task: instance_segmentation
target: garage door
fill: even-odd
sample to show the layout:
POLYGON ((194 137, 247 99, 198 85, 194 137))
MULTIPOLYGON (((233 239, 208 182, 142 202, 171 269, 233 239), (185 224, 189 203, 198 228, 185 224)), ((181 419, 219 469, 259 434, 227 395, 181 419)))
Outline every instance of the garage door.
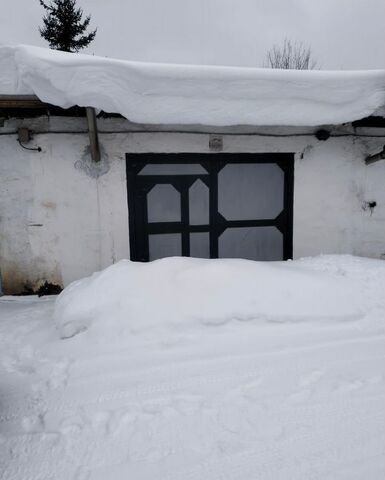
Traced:
POLYGON ((290 153, 270 154, 126 154, 131 259, 137 261, 149 261, 169 256, 188 256, 206 258, 241 258, 267 261, 292 258, 293 169, 294 165, 294 155, 290 153))

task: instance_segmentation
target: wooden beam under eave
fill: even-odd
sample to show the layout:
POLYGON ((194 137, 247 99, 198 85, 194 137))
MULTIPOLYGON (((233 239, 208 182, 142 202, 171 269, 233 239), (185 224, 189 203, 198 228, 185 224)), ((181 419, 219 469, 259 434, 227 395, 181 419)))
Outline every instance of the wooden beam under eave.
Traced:
POLYGON ((100 148, 98 136, 97 122, 95 109, 92 107, 86 107, 86 111, 88 126, 89 135, 91 156, 94 161, 99 162, 101 158, 100 148))
POLYGON ((47 107, 47 104, 41 101, 37 96, 33 95, 0 95, 0 108, 7 109, 7 108, 18 109, 16 108, 25 109, 32 108, 34 109, 39 108, 43 109, 47 107))

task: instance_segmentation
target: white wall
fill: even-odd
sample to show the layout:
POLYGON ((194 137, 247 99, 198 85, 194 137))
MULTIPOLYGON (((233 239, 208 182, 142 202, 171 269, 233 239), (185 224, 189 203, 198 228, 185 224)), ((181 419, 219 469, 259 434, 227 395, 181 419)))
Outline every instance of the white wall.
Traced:
POLYGON ((111 158, 109 172, 98 179, 91 178, 73 166, 87 145, 87 136, 53 135, 40 135, 35 139, 43 149, 43 153, 27 152, 19 147, 14 137, 0 137, 0 265, 4 292, 22 289, 24 284, 29 284, 32 288, 44 281, 66 285, 72 281, 101 269, 122 258, 129 256, 127 199, 124 158, 111 158))
MULTIPOLYGON (((101 133, 100 139, 105 152, 108 172, 95 179, 77 167, 84 162, 84 152, 88 144, 88 134, 54 134, 51 130, 84 128, 83 119, 45 119, 24 120, 22 124, 50 132, 36 135, 31 145, 40 145, 43 152, 28 152, 19 146, 14 135, 1 135, 14 131, 17 122, 10 121, 0 130, 0 265, 4 291, 11 292, 22 290, 26 284, 34 288, 46 280, 64 285, 129 256, 128 216, 125 165, 125 152, 209 152, 208 134, 166 133, 101 133)), ((286 137, 275 138, 250 135, 230 135, 224 137, 224 152, 295 152, 294 221, 294 258, 323 253, 348 253, 380 258, 385 256, 385 161, 368 166, 364 162, 365 155, 381 150, 385 139, 376 139, 349 137, 331 138, 325 142, 318 141, 312 136, 286 137), (373 212, 363 210, 364 201, 378 202, 373 212)), ((99 120, 99 128, 104 131, 122 128, 122 120, 99 120)), ((377 129, 370 132, 377 135, 381 133, 377 129)))

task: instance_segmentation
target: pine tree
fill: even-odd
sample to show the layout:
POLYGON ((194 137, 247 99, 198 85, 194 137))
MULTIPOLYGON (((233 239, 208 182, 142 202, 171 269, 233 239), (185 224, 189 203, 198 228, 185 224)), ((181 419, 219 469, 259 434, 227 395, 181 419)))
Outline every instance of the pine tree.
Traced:
POLYGON ((46 10, 47 14, 43 19, 44 26, 38 29, 41 35, 49 44, 52 49, 68 52, 77 52, 86 47, 94 40, 97 30, 87 33, 86 31, 90 23, 91 17, 87 16, 82 22, 83 12, 82 8, 76 8, 76 0, 51 0, 48 6, 43 0, 39 0, 42 7, 46 10))

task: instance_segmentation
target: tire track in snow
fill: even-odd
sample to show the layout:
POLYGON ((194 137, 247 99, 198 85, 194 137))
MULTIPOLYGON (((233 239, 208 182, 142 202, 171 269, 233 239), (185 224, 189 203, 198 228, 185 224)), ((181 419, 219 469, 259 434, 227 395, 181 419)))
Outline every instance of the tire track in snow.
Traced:
MULTIPOLYGON (((112 390, 108 388, 93 398, 85 398, 89 388, 88 384, 84 386, 85 392, 76 392, 78 396, 83 397, 82 400, 71 400, 63 401, 62 397, 64 390, 50 396, 48 394, 38 400, 34 397, 30 398, 27 404, 23 403, 20 407, 16 407, 18 398, 16 397, 9 407, 11 411, 0 414, 0 422, 15 421, 42 409, 50 413, 69 412, 80 407, 89 407, 122 400, 133 400, 147 396, 171 393, 199 387, 217 385, 223 383, 239 382, 271 375, 277 372, 277 368, 260 366, 249 369, 238 368, 234 373, 203 375, 196 376, 186 379, 182 376, 165 382, 132 388, 120 388, 112 390), (19 413, 22 408, 23 414, 19 413)), ((303 361, 297 360, 283 369, 279 369, 280 374, 285 377, 284 373, 289 371, 291 376, 298 376, 298 372, 303 369, 303 361)), ((372 355, 369 357, 357 359, 341 359, 338 363, 343 364, 356 362, 360 364, 367 362, 373 362, 377 364, 376 360, 383 360, 383 355, 372 355)), ((65 388, 68 393, 70 388, 65 388)), ((331 364, 335 365, 335 359, 331 364)))
MULTIPOLYGON (((344 408, 338 412, 338 417, 334 418, 330 411, 322 411, 327 414, 327 421, 317 426, 316 430, 308 429, 304 432, 294 432, 275 443, 259 443, 259 447, 239 453, 221 455, 217 458, 199 462, 199 466, 178 470, 170 474, 158 476, 163 480, 199 480, 208 478, 223 479, 255 479, 251 474, 258 472, 258 478, 277 480, 281 478, 287 480, 285 476, 276 476, 280 472, 284 472, 291 465, 297 466, 303 464, 305 468, 311 468, 305 478, 324 479, 323 475, 314 474, 314 465, 318 468, 333 467, 333 462, 337 465, 346 461, 348 451, 349 459, 360 458, 367 459, 375 452, 381 451, 383 440, 382 423, 378 421, 382 414, 365 416, 356 416, 357 409, 349 410, 344 408), (287 456, 282 452, 298 452, 287 456), (326 459, 322 466, 322 458, 326 459)), ((40 454, 41 462, 33 467, 19 464, 20 459, 13 459, 18 465, 11 463, 7 469, 7 480, 12 478, 33 480, 53 478, 67 480, 70 472, 64 467, 61 473, 61 464, 50 452, 46 444, 45 448, 30 448, 30 455, 40 454)), ((73 466, 86 471, 89 464, 94 466, 96 471, 108 465, 115 466, 105 461, 111 456, 107 452, 102 462, 87 451, 79 450, 79 457, 72 457, 73 466), (86 463, 84 455, 88 457, 86 463)), ((138 467, 142 464, 145 471, 149 453, 141 455, 130 455, 130 465, 124 464, 124 469, 138 467)), ((21 439, 14 438, 13 451, 25 452, 25 445, 31 435, 25 435, 21 439)), ((184 456, 184 449, 174 450, 173 456, 184 456)), ((40 443, 39 436, 43 439, 47 434, 34 434, 35 442, 40 443)), ((131 478, 141 479, 154 478, 140 475, 131 478)), ((62 456, 68 454, 63 444, 62 456)), ((29 464, 28 456, 23 460, 29 464)), ((105 448, 110 447, 106 441, 105 448)), ((106 476, 97 478, 108 478, 107 471, 106 476)), ((95 446, 91 443, 90 448, 95 446)))

